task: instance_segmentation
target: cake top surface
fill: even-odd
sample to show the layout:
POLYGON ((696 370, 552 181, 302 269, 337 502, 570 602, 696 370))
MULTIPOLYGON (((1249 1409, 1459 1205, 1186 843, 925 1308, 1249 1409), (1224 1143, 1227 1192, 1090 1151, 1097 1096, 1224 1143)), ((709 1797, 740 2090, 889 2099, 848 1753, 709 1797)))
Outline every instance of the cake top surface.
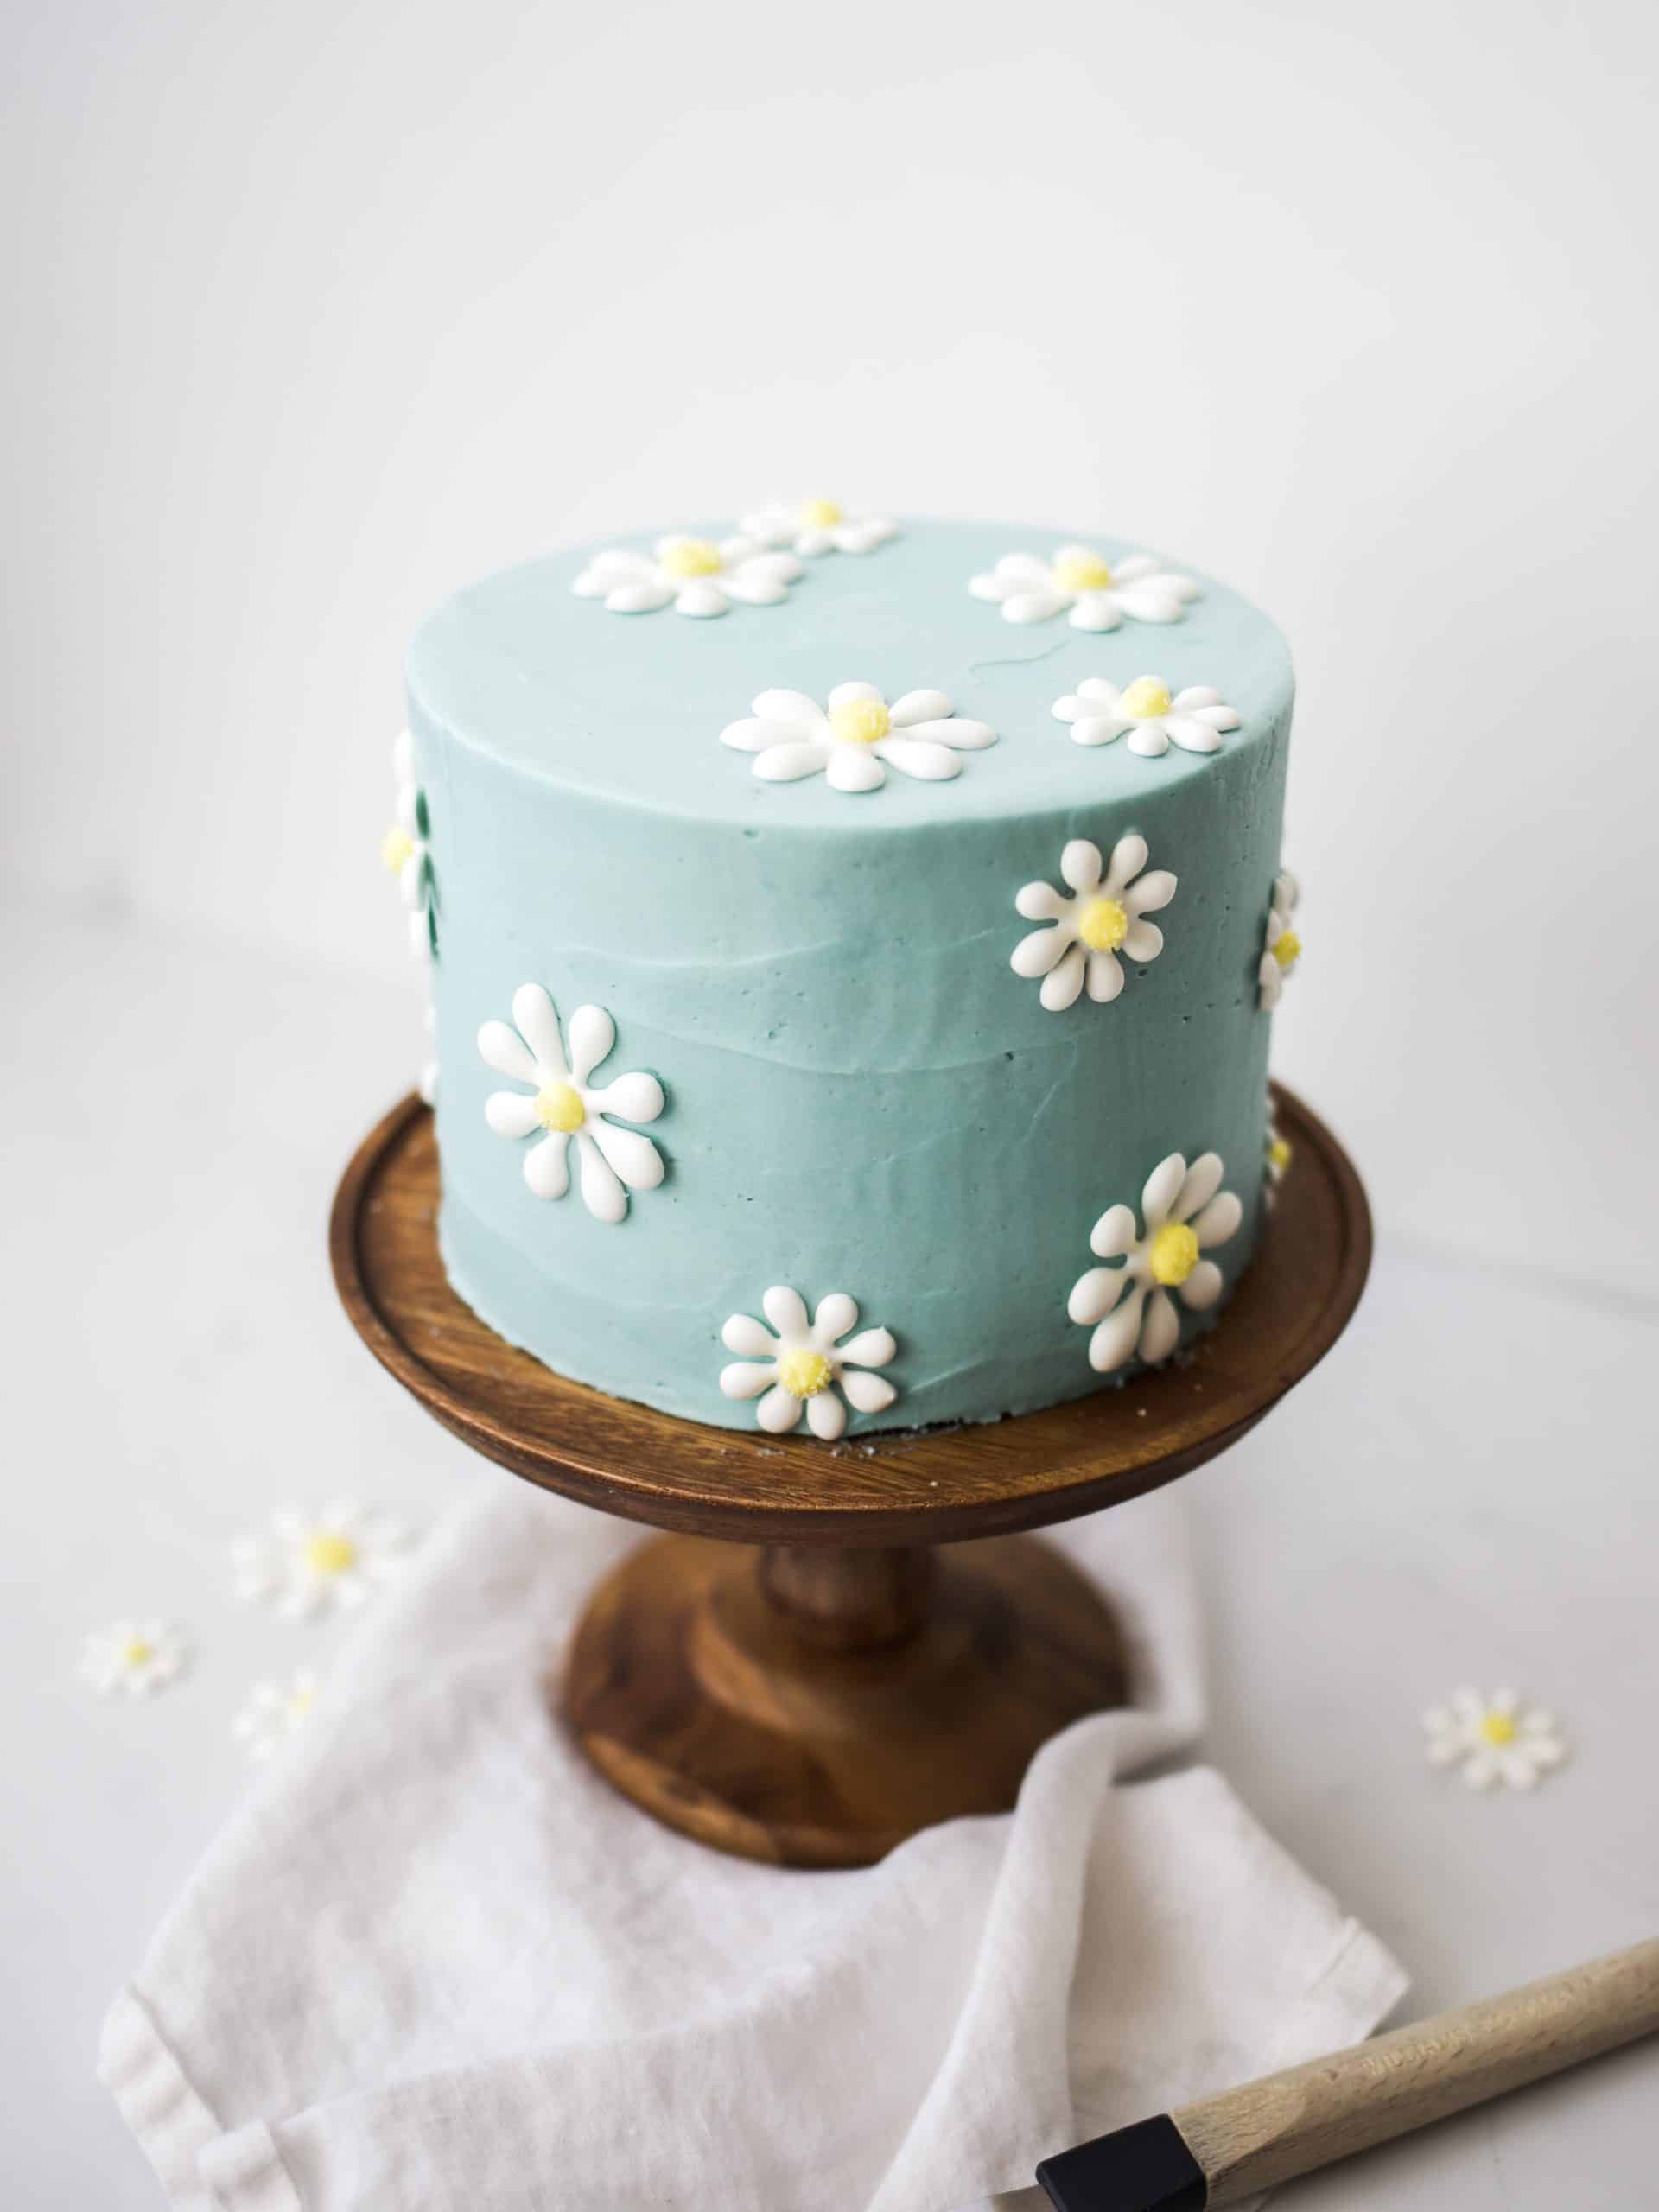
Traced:
POLYGON ((704 820, 840 832, 995 817, 1134 797, 1205 770, 1179 695, 1201 686, 1239 717, 1219 741, 1232 751, 1262 741, 1288 714, 1294 682, 1284 638, 1249 601, 1188 566, 1115 538, 991 523, 907 519, 868 550, 808 550, 739 538, 735 524, 694 524, 575 549, 501 571, 453 596, 417 632, 406 664, 412 727, 450 736, 553 785, 704 820), (1073 742, 1074 730, 1109 714, 1126 734, 1095 743, 1073 742), (1156 743, 1166 716, 1175 743, 1155 757, 1132 746, 1156 743), (680 608, 684 597, 698 606, 725 599, 728 612, 700 617, 680 608), (836 778, 873 777, 880 764, 880 788, 838 788, 836 778), (842 693, 846 685, 872 686, 880 701, 842 693), (743 591, 779 594, 772 604, 746 602, 743 591), (641 612, 614 611, 618 602, 659 602, 641 612), (812 760, 797 781, 769 779, 812 760), (1053 710, 1070 698, 1072 728, 1053 710))

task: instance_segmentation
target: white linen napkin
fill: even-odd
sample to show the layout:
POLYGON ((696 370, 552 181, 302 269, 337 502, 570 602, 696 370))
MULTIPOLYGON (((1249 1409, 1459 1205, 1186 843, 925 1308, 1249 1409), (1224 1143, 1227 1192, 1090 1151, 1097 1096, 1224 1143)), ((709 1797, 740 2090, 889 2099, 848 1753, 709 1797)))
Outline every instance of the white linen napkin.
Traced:
POLYGON ((99 2071, 181 2212, 944 2212, 979 2193, 1029 2183, 1037 2159, 1088 2135, 1360 2037, 1398 2000, 1405 1980, 1390 1956, 1268 1839, 1217 1774, 1200 1769, 1124 1783, 1190 1745, 1201 1720, 1197 1628, 1177 1496, 1167 1492, 1050 1535, 1109 1592, 1131 1637, 1135 1705, 1076 1724, 1038 1756, 1013 1815, 953 1821, 920 1834, 870 1870, 804 1874, 721 1857, 657 1824, 611 1790, 563 1736, 544 1697, 549 1672, 596 1576, 642 1532, 516 1484, 487 1479, 488 1495, 448 1521, 370 1620, 309 1722, 215 1842, 105 2020, 99 2071))

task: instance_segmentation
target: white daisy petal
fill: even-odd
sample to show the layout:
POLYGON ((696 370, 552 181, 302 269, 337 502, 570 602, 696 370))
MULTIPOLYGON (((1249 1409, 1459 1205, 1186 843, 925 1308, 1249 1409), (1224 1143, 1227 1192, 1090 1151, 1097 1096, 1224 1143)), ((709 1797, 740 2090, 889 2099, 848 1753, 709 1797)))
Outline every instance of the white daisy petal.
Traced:
POLYGON ((1141 1216, 1148 1235, 1165 1224, 1182 1185, 1188 1165, 1182 1155, 1174 1152, 1165 1158, 1154 1170, 1142 1190, 1141 1216))
POLYGON ((524 984, 514 992, 512 1006, 513 1021, 536 1059, 543 1081, 549 1071, 563 1077, 568 1071, 556 1011, 548 992, 537 983, 524 984))
POLYGON ((917 722, 906 728, 906 738, 944 744, 960 750, 981 750, 996 743, 996 733, 988 724, 966 718, 953 718, 917 722))
POLYGON ((1161 1285, 1153 1291, 1147 1300, 1146 1314, 1138 1347, 1140 1356, 1147 1364, 1156 1364, 1167 1358, 1176 1347, 1179 1338, 1179 1323, 1176 1308, 1161 1285))
POLYGON ((664 1110, 665 1098, 659 1082, 648 1073, 635 1071, 619 1076, 603 1088, 591 1091, 587 1103, 590 1112, 609 1114, 630 1122, 647 1123, 657 1120, 664 1110))
POLYGON ((1173 898, 1178 887, 1178 878, 1166 868, 1147 871, 1128 887, 1122 899, 1128 912, 1136 918, 1162 909, 1173 898))
POLYGON ((787 584, 773 576, 755 573, 758 563, 748 563, 721 578, 721 587, 727 597, 745 604, 760 606, 776 605, 788 598, 787 584))
POLYGON ((478 1050, 486 1065, 500 1076, 539 1087, 543 1077, 531 1051, 512 1027, 497 1020, 483 1023, 478 1033, 478 1050))
POLYGON ((523 1173, 527 1185, 537 1197, 548 1200, 563 1197, 569 1186, 567 1152, 569 1140, 564 1132, 551 1131, 524 1156, 523 1173))
POLYGON ((831 787, 847 793, 859 793, 880 788, 886 783, 886 772, 881 761, 874 756, 873 748, 854 744, 837 744, 831 749, 826 770, 826 780, 831 787))
POLYGON ((1124 937, 1122 950, 1127 958, 1138 963, 1147 963, 1156 958, 1163 949, 1165 940, 1161 931, 1153 923, 1138 921, 1131 924, 1124 937))
POLYGON ((1073 943, 1062 958, 1044 979, 1039 990, 1039 1001, 1045 1009, 1051 1012, 1064 1012, 1075 1003, 1083 988, 1085 969, 1084 957, 1080 947, 1073 943))
POLYGON ((824 770, 835 749, 824 740, 793 740, 773 745, 755 758, 753 773, 763 780, 776 782, 792 782, 824 770))
POLYGON ((842 1363, 867 1368, 887 1365, 896 1356, 896 1343, 890 1332, 884 1325, 864 1330, 839 1348, 838 1357, 842 1363))
POLYGON ((1128 749, 1137 755, 1148 758, 1163 757, 1170 748, 1170 741, 1162 721, 1153 721, 1134 726, 1128 741, 1128 749))
POLYGON ((776 1340, 761 1323, 750 1315, 739 1313, 728 1317, 721 1330, 721 1341, 728 1349, 747 1359, 766 1359, 776 1354, 776 1340))
MULTIPOLYGON (((608 1057, 615 1044, 615 1029, 611 1016, 604 1009, 590 1004, 576 1007, 566 1026, 569 1048, 569 1063, 571 1077, 576 1084, 586 1084, 594 1070, 608 1057)), ((538 1057, 545 1057, 537 1044, 538 1057)))
MULTIPOLYGON (((602 1155, 590 1128, 585 1128, 576 1134, 580 1190, 583 1203, 594 1219, 611 1224, 618 1224, 626 1216, 627 1194, 618 1176, 602 1155)), ((625 1133, 613 1130, 613 1136, 625 1133)))
POLYGON ((1190 1224, 1203 1249, 1227 1242, 1236 1232, 1242 1220, 1243 1211, 1242 1204, 1236 1193, 1224 1191, 1212 1199, 1190 1224))
POLYGON ((640 1133, 601 1120, 590 1120, 586 1130, 620 1181, 631 1189, 649 1190, 659 1186, 665 1173, 663 1160, 655 1145, 640 1133))
POLYGON ((1086 1271, 1073 1286, 1067 1300, 1068 1317, 1075 1325, 1093 1327, 1115 1308, 1133 1279, 1125 1268, 1100 1267, 1086 1271))
POLYGON ((1069 908, 1070 901, 1045 881, 1034 881, 1023 887, 1015 897, 1015 911, 1025 919, 1034 921, 1054 920, 1069 908))
POLYGON ((907 736, 889 735, 880 740, 873 750, 889 764, 908 776, 922 780, 938 781, 952 779, 962 772, 962 761, 949 747, 907 736))
POLYGON ((1221 704, 1220 694, 1213 687, 1196 685, 1184 688, 1174 695, 1172 704, 1179 711, 1192 712, 1199 709, 1217 708, 1221 704))
POLYGON ((859 1310, 855 1301, 845 1293, 832 1293, 820 1300, 812 1320, 811 1334, 814 1344, 827 1351, 843 1336, 855 1327, 858 1320, 859 1310))
POLYGON ((842 1374, 840 1386, 850 1405, 857 1411, 867 1414, 875 1414, 887 1410, 894 1402, 897 1395, 895 1386, 885 1377, 861 1370, 842 1374))
POLYGON ((1114 630, 1120 626, 1122 619, 1118 594, 1099 590, 1081 594, 1069 617, 1072 626, 1090 632, 1103 632, 1114 630))
POLYGON ((1189 1166, 1172 1209, 1172 1217, 1179 1222, 1187 1222, 1211 1200, 1220 1188, 1224 1172, 1223 1163, 1219 1155, 1211 1150, 1198 1157, 1189 1166))
POLYGON ((779 1434, 788 1433, 798 1425, 803 1409, 803 1402, 787 1391, 779 1383, 761 1398, 757 1412, 759 1425, 769 1433, 779 1434))
POLYGON ((831 712, 847 705, 861 703, 884 704, 881 691, 874 684, 863 680, 840 683, 829 693, 828 704, 831 712))
POLYGON ((995 565, 994 574, 997 583, 1006 590, 1021 588, 1037 588, 1049 584, 1051 571, 1050 564, 1038 556, 1029 554, 1016 553, 1002 556, 995 565))
POLYGON ((1169 623, 1181 619, 1185 606, 1179 596, 1163 588, 1160 580, 1148 579, 1145 584, 1133 583, 1127 588, 1121 588, 1116 594, 1116 602, 1122 611, 1139 621, 1151 623, 1169 623))
POLYGON ((741 720, 727 726, 720 734, 720 741, 731 748, 751 753, 759 753, 779 741, 779 725, 757 718, 741 720))
POLYGON ((1113 1003, 1122 990, 1124 980, 1123 971, 1115 954, 1109 950, 1090 950, 1085 963, 1087 992, 1092 1002, 1103 1005, 1113 1003))
POLYGON ((829 1389, 823 1389, 806 1401, 807 1421, 813 1433, 822 1440, 831 1441, 837 1440, 844 1432, 847 1420, 846 1408, 840 1398, 829 1389))
POLYGON ((1046 976, 1055 966, 1074 938, 1066 928, 1050 926, 1034 931, 1020 940, 1010 957, 1010 966, 1015 974, 1030 981, 1046 976))
POLYGON ((768 1389, 776 1381, 776 1363, 772 1361, 758 1363, 741 1361, 727 1364, 721 1370, 718 1380, 719 1387, 723 1395, 735 1400, 752 1400, 768 1389))
POLYGON ((1127 887, 1145 868, 1150 853, 1146 838, 1133 831, 1119 838, 1113 848, 1104 884, 1105 894, 1116 899, 1123 897, 1127 887))
POLYGON ((795 690, 775 689, 762 692, 752 701, 753 714, 765 721, 779 723, 805 734, 821 731, 827 726, 823 709, 809 696, 795 690))
POLYGON ((1063 879, 1073 892, 1082 897, 1093 895, 1100 886, 1103 867, 1103 857, 1098 846, 1090 840, 1077 838, 1071 840, 1063 847, 1060 857, 1060 872, 1063 879))
POLYGON ((1109 1259, 1127 1255, 1135 1246, 1137 1235, 1135 1217, 1132 1208, 1123 1204, 1117 1204, 1108 1209, 1096 1221, 1090 1238, 1090 1248, 1098 1258, 1109 1259))
POLYGON ((895 728, 905 728, 927 721, 950 718, 954 713, 953 703, 948 696, 938 690, 916 690, 903 694, 889 709, 890 720, 895 728))
POLYGON ((1047 620, 1058 613, 1069 603, 1069 595, 1051 588, 1020 590, 1004 599, 1001 612, 1005 620, 1020 624, 1032 624, 1047 620))
POLYGON ((1194 1267, 1179 1290, 1182 1300, 1189 1309, 1197 1312, 1205 1311, 1214 1305, 1220 1294, 1224 1281, 1221 1268, 1213 1262, 1201 1259, 1194 1267))
POLYGON ((1128 1296, 1095 1328, 1090 1341, 1088 1355, 1090 1366, 1097 1372, 1110 1373, 1126 1363, 1134 1353, 1141 1326, 1141 1311, 1144 1300, 1144 1285, 1136 1283, 1128 1296))
POLYGON ((1103 715, 1084 715, 1073 722, 1071 733, 1073 741, 1081 746, 1092 747, 1111 743, 1133 726, 1128 719, 1116 714, 1103 715))
POLYGON ((517 1139, 530 1135, 537 1125, 538 1120, 535 1096, 524 1093, 501 1091, 490 1094, 486 1102, 485 1113, 486 1122, 493 1133, 505 1138, 517 1139))
POLYGON ((810 1323, 805 1304, 798 1293, 790 1287, 779 1285, 769 1287, 763 1296, 762 1310, 780 1340, 791 1343, 804 1343, 810 1334, 810 1323))
POLYGON ((1172 715, 1164 718, 1163 728, 1169 740, 1182 749, 1194 753, 1211 753, 1219 749, 1222 741, 1216 730, 1203 720, 1172 715))
POLYGON ((727 589, 732 580, 725 577, 717 582, 712 575, 690 579, 680 587, 675 597, 676 610, 683 614, 700 620, 722 616, 729 612, 730 603, 727 589))

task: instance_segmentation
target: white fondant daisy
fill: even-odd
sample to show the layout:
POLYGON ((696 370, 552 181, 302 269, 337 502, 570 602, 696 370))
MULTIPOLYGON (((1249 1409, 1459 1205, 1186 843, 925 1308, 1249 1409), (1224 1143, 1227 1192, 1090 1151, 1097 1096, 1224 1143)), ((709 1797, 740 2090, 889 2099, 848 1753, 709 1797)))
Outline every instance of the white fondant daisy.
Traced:
POLYGON ((664 1110, 664 1095, 655 1077, 641 1072, 623 1073, 601 1087, 592 1088, 589 1078, 614 1047, 616 1028, 609 1014, 596 1006, 580 1006, 569 1019, 569 1059, 556 1011, 546 990, 534 983, 521 986, 512 1001, 514 1027, 496 1020, 483 1024, 477 1039, 481 1058, 498 1073, 532 1087, 529 1093, 497 1091, 486 1099, 485 1116, 490 1128, 499 1136, 519 1139, 543 1133, 524 1160, 524 1179, 535 1196, 550 1199, 562 1198, 569 1188, 568 1147, 575 1139, 582 1198, 593 1217, 609 1224, 621 1222, 628 1211, 628 1190, 652 1190, 664 1180, 663 1158, 649 1139, 605 1117, 613 1115, 636 1124, 653 1122, 664 1110))
POLYGON ((1270 1107, 1267 1122, 1264 1150, 1265 1200, 1270 1205, 1275 1201, 1278 1189, 1294 1159, 1294 1147, 1282 1134, 1275 1116, 1270 1107))
POLYGON ((1118 955, 1141 964, 1154 960, 1164 948, 1163 932, 1143 917, 1168 905, 1177 888, 1177 877, 1168 870, 1143 871, 1148 856, 1148 844, 1136 833, 1119 838, 1103 876, 1101 849, 1090 840, 1069 841, 1060 856, 1060 872, 1072 895, 1059 893, 1045 881, 1028 882, 1017 894, 1015 907, 1023 918, 1047 925, 1024 937, 1011 956, 1011 967, 1022 978, 1041 977, 1040 1002, 1050 1012, 1061 1012, 1076 1002, 1085 983, 1091 1001, 1104 1005, 1118 997, 1125 979, 1118 955))
POLYGON ((1122 690, 1103 678, 1084 679, 1075 692, 1057 699, 1052 710, 1055 717, 1071 725, 1072 741, 1087 747, 1106 745, 1128 733, 1128 750, 1145 757, 1160 757, 1173 745, 1192 753, 1207 753, 1220 749, 1222 733, 1239 728, 1241 717, 1211 686, 1190 686, 1173 696, 1160 677, 1141 676, 1122 690))
POLYGON ((80 1675, 101 1694, 146 1698, 175 1682, 188 1666, 192 1651, 188 1641, 181 1630, 169 1622, 120 1620, 86 1637, 80 1663, 80 1675))
POLYGON ((855 515, 833 500, 810 499, 794 505, 779 503, 742 518, 739 526, 745 536, 767 547, 788 546, 798 555, 813 558, 832 550, 864 555, 898 534, 896 524, 885 518, 855 515))
POLYGON ((725 615, 734 601, 753 605, 772 605, 785 600, 790 584, 803 574, 800 561, 790 551, 769 550, 753 537, 740 535, 720 542, 674 534, 658 540, 651 556, 621 548, 600 552, 572 585, 577 595, 602 598, 607 610, 625 613, 651 613, 672 603, 680 613, 696 618, 725 615))
POLYGON ((1132 1207, 1122 1203, 1110 1207, 1096 1224, 1089 1242, 1097 1258, 1118 1264, 1096 1267, 1082 1275, 1071 1291, 1066 1311, 1073 1323, 1093 1329, 1089 1348, 1090 1364, 1101 1373, 1111 1373, 1135 1355, 1150 1365, 1167 1359, 1179 1343, 1179 1322, 1171 1289, 1188 1309, 1201 1313, 1214 1305, 1224 1286, 1222 1269, 1201 1253, 1231 1238, 1242 1221, 1242 1203, 1233 1192, 1220 1190, 1224 1162, 1213 1151, 1199 1156, 1189 1167, 1183 1155, 1172 1153, 1158 1165, 1143 1188, 1140 1230, 1132 1207))
POLYGON ((928 780, 948 780, 961 773, 960 751, 982 749, 996 742, 996 733, 982 722, 957 717, 951 699, 938 690, 918 690, 906 693, 888 706, 879 689, 867 682, 839 684, 830 695, 826 709, 800 692, 779 690, 763 692, 753 701, 753 718, 733 722, 720 733, 722 744, 753 754, 753 772, 766 780, 786 783, 823 772, 829 785, 843 792, 868 791, 884 785, 887 765, 910 777, 928 780))
POLYGON ((1499 1782, 1514 1789, 1531 1789, 1547 1772, 1564 1761, 1567 1748, 1554 1714, 1541 1708, 1523 1707, 1515 1690, 1503 1688, 1488 1695, 1465 1687, 1455 1692, 1446 1706, 1433 1708, 1424 1715, 1427 1757, 1435 1767, 1459 1767, 1468 1787, 1483 1790, 1499 1782))
POLYGON ((315 1705, 318 1685, 315 1671, 303 1668, 283 1681, 265 1680, 255 1683, 232 1723, 232 1733, 251 1760, 263 1763, 275 1754, 307 1721, 315 1705))
POLYGON ((393 758, 397 787, 393 823, 381 841, 380 854, 385 867, 397 877, 408 914, 410 948, 417 958, 429 959, 436 949, 435 895, 429 838, 429 827, 426 795, 416 781, 411 733, 405 729, 395 742, 393 758))
POLYGON ((1300 896, 1298 880, 1288 871, 1281 871, 1274 881, 1266 928, 1263 950, 1258 966, 1259 1005, 1263 1010, 1273 1011, 1281 1000, 1285 979, 1294 967, 1302 950, 1301 939, 1290 924, 1300 896))
POLYGON ((851 1297, 838 1292, 823 1298, 810 1322, 805 1304, 793 1289, 777 1285, 766 1290, 761 1305, 772 1330, 747 1314, 734 1314, 722 1325, 721 1342, 741 1358, 721 1370, 718 1382, 723 1394, 732 1399, 760 1398, 758 1424, 771 1433, 784 1433, 797 1427, 804 1414, 815 1436, 831 1441, 843 1434, 848 1414, 836 1389, 856 1412, 878 1414, 892 1405, 898 1393, 891 1382, 870 1370, 887 1364, 896 1355, 895 1340, 885 1327, 868 1328, 842 1343, 859 1321, 858 1307, 851 1297))
POLYGON ((1170 622, 1180 620, 1188 603, 1200 595, 1200 587, 1190 578, 1168 571, 1154 556, 1135 555, 1112 563, 1087 545, 1068 545, 1058 549, 1050 561, 1027 553, 1005 556, 990 572, 972 577, 969 588, 976 596, 1000 604, 1004 619, 1015 623, 1042 622, 1069 608, 1071 626, 1090 632, 1114 631, 1126 617, 1146 622, 1170 622))
POLYGON ((412 1539, 404 1524, 393 1516, 338 1500, 315 1515, 282 1510, 272 1516, 269 1529, 238 1540, 232 1548, 237 1596, 245 1601, 268 1604, 283 1618, 298 1620, 331 1609, 353 1610, 403 1564, 412 1539))

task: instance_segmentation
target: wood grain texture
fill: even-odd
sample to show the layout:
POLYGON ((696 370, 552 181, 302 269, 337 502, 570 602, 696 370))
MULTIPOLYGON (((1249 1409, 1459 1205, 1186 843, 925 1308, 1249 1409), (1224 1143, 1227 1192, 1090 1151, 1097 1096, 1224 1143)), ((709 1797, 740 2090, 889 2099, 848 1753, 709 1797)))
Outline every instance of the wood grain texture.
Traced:
MULTIPOLYGON (((687 1532, 757 1543, 903 1546, 982 1536, 1037 1527, 1123 1502, 1194 1468, 1237 1440, 1331 1348, 1355 1309, 1372 1251, 1369 1209, 1357 1174, 1334 1137, 1294 1096, 1275 1086, 1278 1119, 1295 1153, 1254 1260, 1214 1329, 1186 1359, 1061 1407, 994 1424, 855 1438, 837 1446, 682 1421, 574 1383, 500 1339, 450 1290, 436 1247, 438 1166, 431 1114, 411 1096, 392 1110, 358 1149, 337 1192, 329 1237, 335 1280, 350 1318, 376 1357, 446 1426, 480 1452, 530 1479, 608 1512, 687 1532)), ((722 1357, 711 1327, 710 1367, 722 1357)), ((1088 1257, 1080 1226, 1079 1273, 1088 1257)))
POLYGON ((820 1613, 857 1614, 865 1640, 842 1643, 799 1633, 799 1618, 774 1599, 804 1560, 693 1537, 669 1536, 640 1546, 601 1583, 575 1635, 560 1702, 582 1749, 619 1789, 658 1819, 719 1849, 780 1866, 821 1868, 868 1865, 919 1829, 955 1815, 1001 1812, 1013 1805, 1028 1761, 1051 1736, 1084 1714, 1122 1702, 1127 1686, 1123 1646, 1109 1613, 1090 1584, 1052 1548, 1026 1536, 968 1544, 938 1555, 861 1551, 817 1554, 844 1565, 824 1583, 812 1580, 820 1613), (907 1557, 918 1559, 929 1603, 917 1619, 907 1557))
POLYGON ((1659 1940, 1654 1940, 1499 1996, 1394 2031, 1351 2049, 1186 2107, 1172 2117, 1209 2182, 1209 2206, 1226 2205, 1659 2031, 1659 1940))

